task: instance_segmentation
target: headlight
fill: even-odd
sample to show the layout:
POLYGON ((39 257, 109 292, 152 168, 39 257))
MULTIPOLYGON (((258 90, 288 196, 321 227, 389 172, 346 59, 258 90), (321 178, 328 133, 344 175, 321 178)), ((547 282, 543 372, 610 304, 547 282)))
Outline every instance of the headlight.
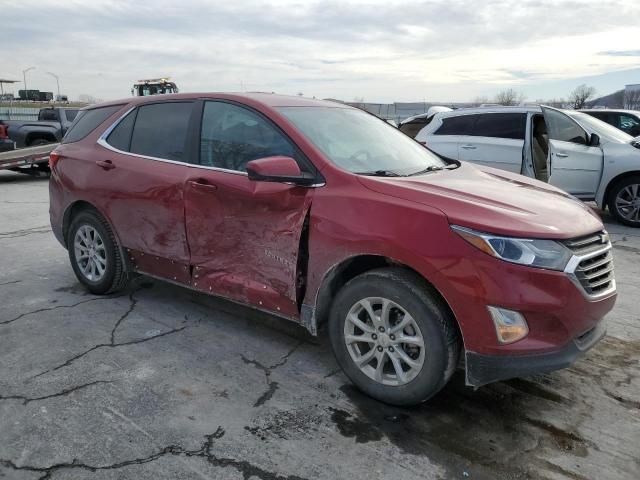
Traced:
POLYGON ((483 233, 459 226, 452 226, 452 229, 468 242, 488 254, 506 261, 519 264, 542 268, 563 271, 573 254, 570 250, 560 243, 551 240, 529 239, 505 237, 483 233))

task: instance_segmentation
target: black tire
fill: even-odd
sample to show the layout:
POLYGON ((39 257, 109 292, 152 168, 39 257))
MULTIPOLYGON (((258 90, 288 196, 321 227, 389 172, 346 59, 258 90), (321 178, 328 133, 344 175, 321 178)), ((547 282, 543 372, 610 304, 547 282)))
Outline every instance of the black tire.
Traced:
POLYGON ((128 281, 128 277, 121 254, 121 252, 111 228, 104 218, 95 211, 85 210, 76 215, 72 220, 67 237, 67 246, 71 265, 79 281, 92 293, 100 295, 109 294, 123 289, 128 281), (89 226, 96 230, 103 242, 106 260, 106 265, 103 276, 98 280, 94 281, 87 278, 80 268, 76 259, 76 250, 74 244, 74 240, 79 229, 84 226, 89 226))
POLYGON ((45 139, 39 138, 41 139, 36 139, 30 142, 29 145, 31 147, 49 144, 53 142, 51 142, 45 139))
MULTIPOLYGON (((636 185, 640 185, 640 176, 629 176, 617 181, 609 190, 607 201, 607 205, 611 214, 618 222, 631 227, 640 228, 640 219, 636 221, 628 218, 625 218, 624 213, 619 210, 616 204, 616 199, 619 193, 629 186, 636 185)), ((638 187, 638 195, 640 195, 640 187, 638 187)))
POLYGON ((435 291, 418 275, 401 268, 382 268, 367 272, 351 280, 340 290, 333 303, 329 321, 329 332, 333 352, 339 364, 351 381, 369 396, 389 404, 403 406, 416 405, 429 399, 434 395, 447 383, 457 366, 460 349, 460 338, 455 320, 435 291), (366 375, 352 360, 344 340, 344 328, 347 315, 352 307, 358 302, 366 297, 384 297, 400 305, 411 315, 418 325, 425 343, 425 353, 424 362, 417 376, 403 385, 384 385, 366 375))

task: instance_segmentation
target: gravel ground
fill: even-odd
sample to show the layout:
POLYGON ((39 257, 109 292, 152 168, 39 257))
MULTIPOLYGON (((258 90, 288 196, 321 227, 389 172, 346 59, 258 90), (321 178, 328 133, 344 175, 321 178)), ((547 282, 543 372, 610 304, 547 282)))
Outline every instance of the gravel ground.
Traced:
POLYGON ((541 376, 498 383, 474 391, 465 387, 461 373, 431 402, 412 409, 391 408, 359 394, 339 371, 324 336, 310 337, 303 328, 224 301, 139 276, 124 293, 106 298, 89 295, 75 279, 65 250, 56 242, 49 228, 47 180, 0 172, 0 479, 252 479, 275 480, 376 478, 411 479, 639 479, 640 466, 640 232, 605 220, 613 240, 619 296, 615 309, 608 316, 608 337, 570 369, 541 376))

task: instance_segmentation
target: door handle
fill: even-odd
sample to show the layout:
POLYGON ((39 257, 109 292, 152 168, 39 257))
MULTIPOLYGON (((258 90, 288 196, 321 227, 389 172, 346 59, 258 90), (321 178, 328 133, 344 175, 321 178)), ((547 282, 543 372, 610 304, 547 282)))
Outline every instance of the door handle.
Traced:
POLYGON ((476 146, 472 145, 462 145, 461 148, 470 150, 478 148, 476 146))
POLYGON ((569 156, 568 154, 564 153, 556 153, 556 156, 561 158, 565 158, 569 156))
POLYGON ((106 170, 110 170, 115 168, 115 166, 111 160, 97 160, 99 161, 94 162, 103 169, 106 170))
POLYGON ((217 186, 208 182, 206 179, 197 179, 195 180, 189 180, 187 183, 193 188, 203 190, 217 190, 217 186))

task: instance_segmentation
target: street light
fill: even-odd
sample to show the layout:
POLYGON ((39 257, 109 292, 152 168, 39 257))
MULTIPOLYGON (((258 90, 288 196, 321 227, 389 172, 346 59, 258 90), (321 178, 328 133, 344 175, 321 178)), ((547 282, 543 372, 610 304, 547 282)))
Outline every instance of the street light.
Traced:
POLYGON ((27 72, 36 68, 32 66, 22 71, 25 90, 25 96, 27 100, 28 98, 28 92, 26 80, 26 74, 27 72))
POLYGON ((55 74, 51 72, 45 72, 48 74, 52 76, 56 79, 57 87, 57 95, 56 100, 59 101, 60 99, 60 94, 59 79, 58 75, 55 74))

